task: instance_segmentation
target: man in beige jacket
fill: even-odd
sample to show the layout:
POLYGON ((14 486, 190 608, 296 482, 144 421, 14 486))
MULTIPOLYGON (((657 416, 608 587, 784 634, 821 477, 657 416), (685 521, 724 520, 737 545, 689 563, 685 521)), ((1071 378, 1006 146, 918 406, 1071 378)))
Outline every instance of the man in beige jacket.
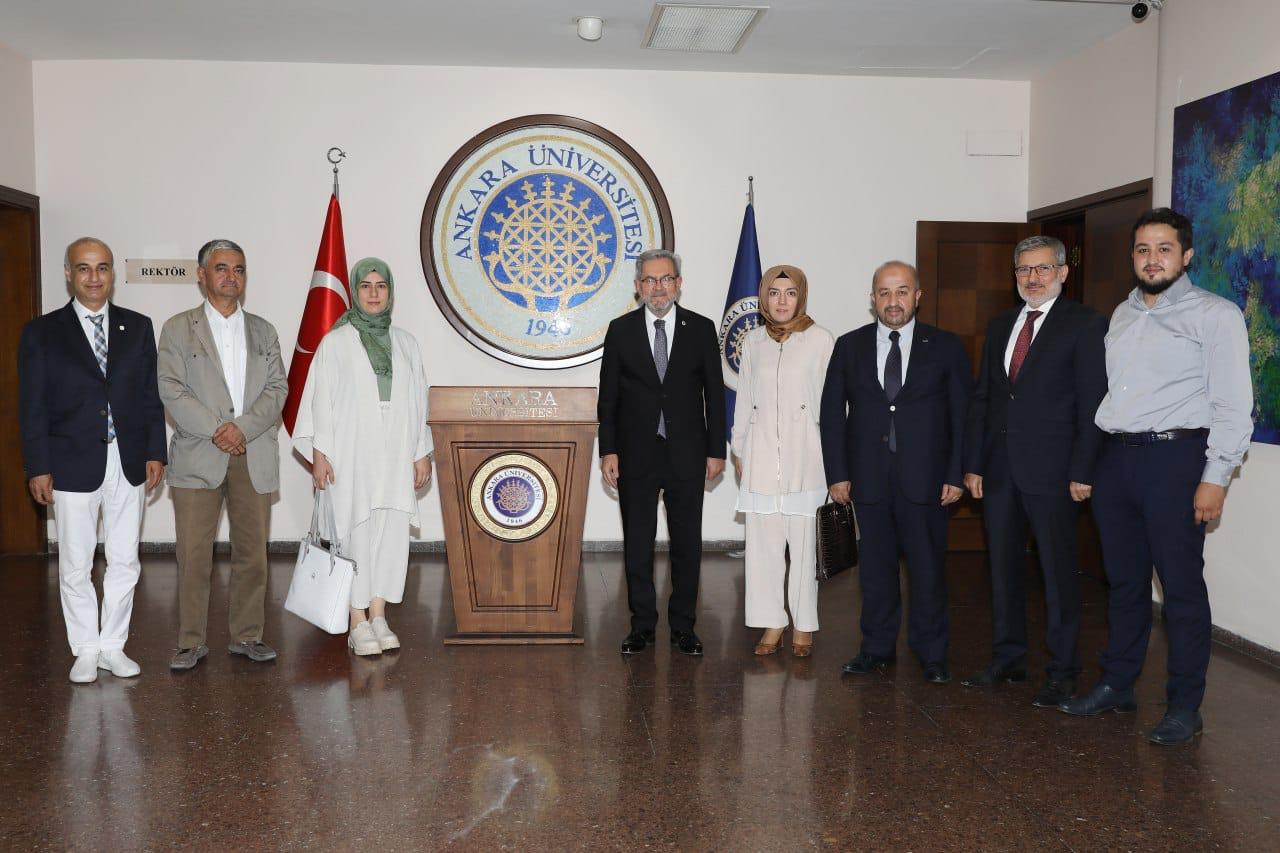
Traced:
POLYGON ((279 486, 278 428, 288 386, 276 330, 266 319, 245 312, 240 305, 246 281, 245 255, 239 246, 227 239, 206 242, 198 254, 198 279, 207 301, 168 320, 161 331, 158 359, 160 397, 176 428, 170 444, 168 477, 175 508, 180 628, 177 650, 170 664, 173 670, 190 670, 207 654, 206 631, 214 542, 223 505, 227 505, 232 552, 229 598, 229 651, 259 662, 273 660, 277 653, 262 641, 268 568, 266 550, 271 495, 279 486))

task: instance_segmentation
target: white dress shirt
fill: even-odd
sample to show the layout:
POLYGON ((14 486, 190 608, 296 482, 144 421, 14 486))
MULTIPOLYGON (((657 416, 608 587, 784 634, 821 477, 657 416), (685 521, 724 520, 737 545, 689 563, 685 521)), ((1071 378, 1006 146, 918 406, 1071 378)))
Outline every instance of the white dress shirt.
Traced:
POLYGON ((1037 309, 1032 309, 1026 302, 1016 319, 1005 350, 1003 363, 1007 374, 1010 366, 1013 353, 1018 339, 1025 324, 1027 313, 1032 310, 1038 310, 1042 313, 1036 320, 1032 329, 1032 343, 1039 333, 1047 318, 1048 313, 1058 297, 1054 297, 1046 302, 1037 309))
MULTIPOLYGON (((877 377, 883 388, 885 367, 892 343, 889 337, 891 330, 881 322, 877 321, 876 351, 877 369, 877 377)), ((904 385, 906 381, 914 330, 916 322, 914 316, 905 326, 897 330, 900 334, 899 343, 901 354, 902 374, 901 378, 904 385)))
POLYGON ((206 300, 204 307, 210 330, 222 366, 224 378, 232 403, 232 417, 243 414, 247 358, 244 313, 238 304, 234 313, 229 317, 225 317, 206 300))
POLYGON ((110 327, 107 318, 107 308, 105 304, 99 312, 92 312, 77 299, 73 299, 72 304, 75 312, 80 320, 81 327, 90 346, 90 351, 96 353, 94 337, 95 333, 95 325, 89 317, 100 316, 104 317, 102 325, 107 347, 109 352, 110 327))
POLYGON ((654 321, 661 319, 666 321, 665 327, 668 361, 669 362, 673 344, 675 331, 675 319, 677 312, 674 304, 665 317, 657 317, 646 304, 645 310, 646 327, 649 343, 649 351, 653 353, 656 332, 654 321))

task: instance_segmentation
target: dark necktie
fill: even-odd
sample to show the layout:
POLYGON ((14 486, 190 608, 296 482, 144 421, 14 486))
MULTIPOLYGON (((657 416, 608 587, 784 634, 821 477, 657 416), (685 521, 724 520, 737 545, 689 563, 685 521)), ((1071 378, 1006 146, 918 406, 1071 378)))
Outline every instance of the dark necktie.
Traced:
POLYGON ((1028 354, 1033 339, 1034 325, 1043 312, 1039 310, 1032 310, 1027 313, 1025 322, 1019 334, 1011 357, 1008 374, 1011 383, 1015 382, 1022 366, 1028 354))
MULTIPOLYGON (((890 332, 889 337, 891 342, 890 349, 885 362, 883 385, 886 396, 891 404, 897 398, 902 386, 902 355, 900 347, 900 332, 895 330, 890 332)), ((891 409, 888 442, 890 452, 896 452, 897 448, 894 416, 891 409)))
MULTIPOLYGON (((665 330, 665 319, 658 319, 654 321, 655 330, 654 339, 654 349, 653 354, 655 365, 660 381, 664 380, 668 364, 667 338, 665 330)), ((666 434, 664 413, 660 409, 660 418, 657 430, 658 435, 665 438, 666 434)))

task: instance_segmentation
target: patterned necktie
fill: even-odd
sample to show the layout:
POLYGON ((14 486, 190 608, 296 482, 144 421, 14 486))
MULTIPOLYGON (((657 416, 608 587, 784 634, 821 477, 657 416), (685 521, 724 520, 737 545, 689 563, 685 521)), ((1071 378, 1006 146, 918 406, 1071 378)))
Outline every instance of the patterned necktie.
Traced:
MULTIPOLYGON (((900 347, 900 332, 896 330, 890 332, 889 336, 891 344, 885 363, 883 384, 886 396, 891 403, 897 398, 902 386, 902 355, 900 347)), ((897 448, 894 418, 891 411, 888 443, 890 452, 896 452, 897 448)))
MULTIPOLYGON (((90 315, 89 319, 94 323, 94 352, 99 368, 105 378, 107 371, 107 344, 103 325, 104 315, 90 315)), ((114 441, 116 436, 112 414, 108 403, 107 412, 107 443, 114 441)))
MULTIPOLYGON (((668 364, 667 338, 665 330, 665 320, 658 319, 654 321, 655 330, 653 355, 656 368, 660 381, 664 380, 668 364)), ((666 438, 665 415, 660 409, 660 417, 657 432, 659 436, 666 438)))
POLYGON ((1015 382, 1032 343, 1035 322, 1044 313, 1039 310, 1032 310, 1027 313, 1024 325, 1019 334, 1012 354, 1008 373, 1010 382, 1015 382))

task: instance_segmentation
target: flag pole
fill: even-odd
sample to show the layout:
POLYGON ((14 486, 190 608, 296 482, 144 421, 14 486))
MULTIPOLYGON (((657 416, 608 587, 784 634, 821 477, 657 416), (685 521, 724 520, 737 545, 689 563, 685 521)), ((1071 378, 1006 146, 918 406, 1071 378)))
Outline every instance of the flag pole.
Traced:
POLYGON ((749 205, 754 206, 754 187, 753 185, 754 177, 750 175, 748 177, 748 191, 747 196, 749 205))
POLYGON ((339 198, 339 163, 348 155, 338 147, 331 147, 326 154, 326 159, 333 167, 333 194, 335 198, 339 198))

